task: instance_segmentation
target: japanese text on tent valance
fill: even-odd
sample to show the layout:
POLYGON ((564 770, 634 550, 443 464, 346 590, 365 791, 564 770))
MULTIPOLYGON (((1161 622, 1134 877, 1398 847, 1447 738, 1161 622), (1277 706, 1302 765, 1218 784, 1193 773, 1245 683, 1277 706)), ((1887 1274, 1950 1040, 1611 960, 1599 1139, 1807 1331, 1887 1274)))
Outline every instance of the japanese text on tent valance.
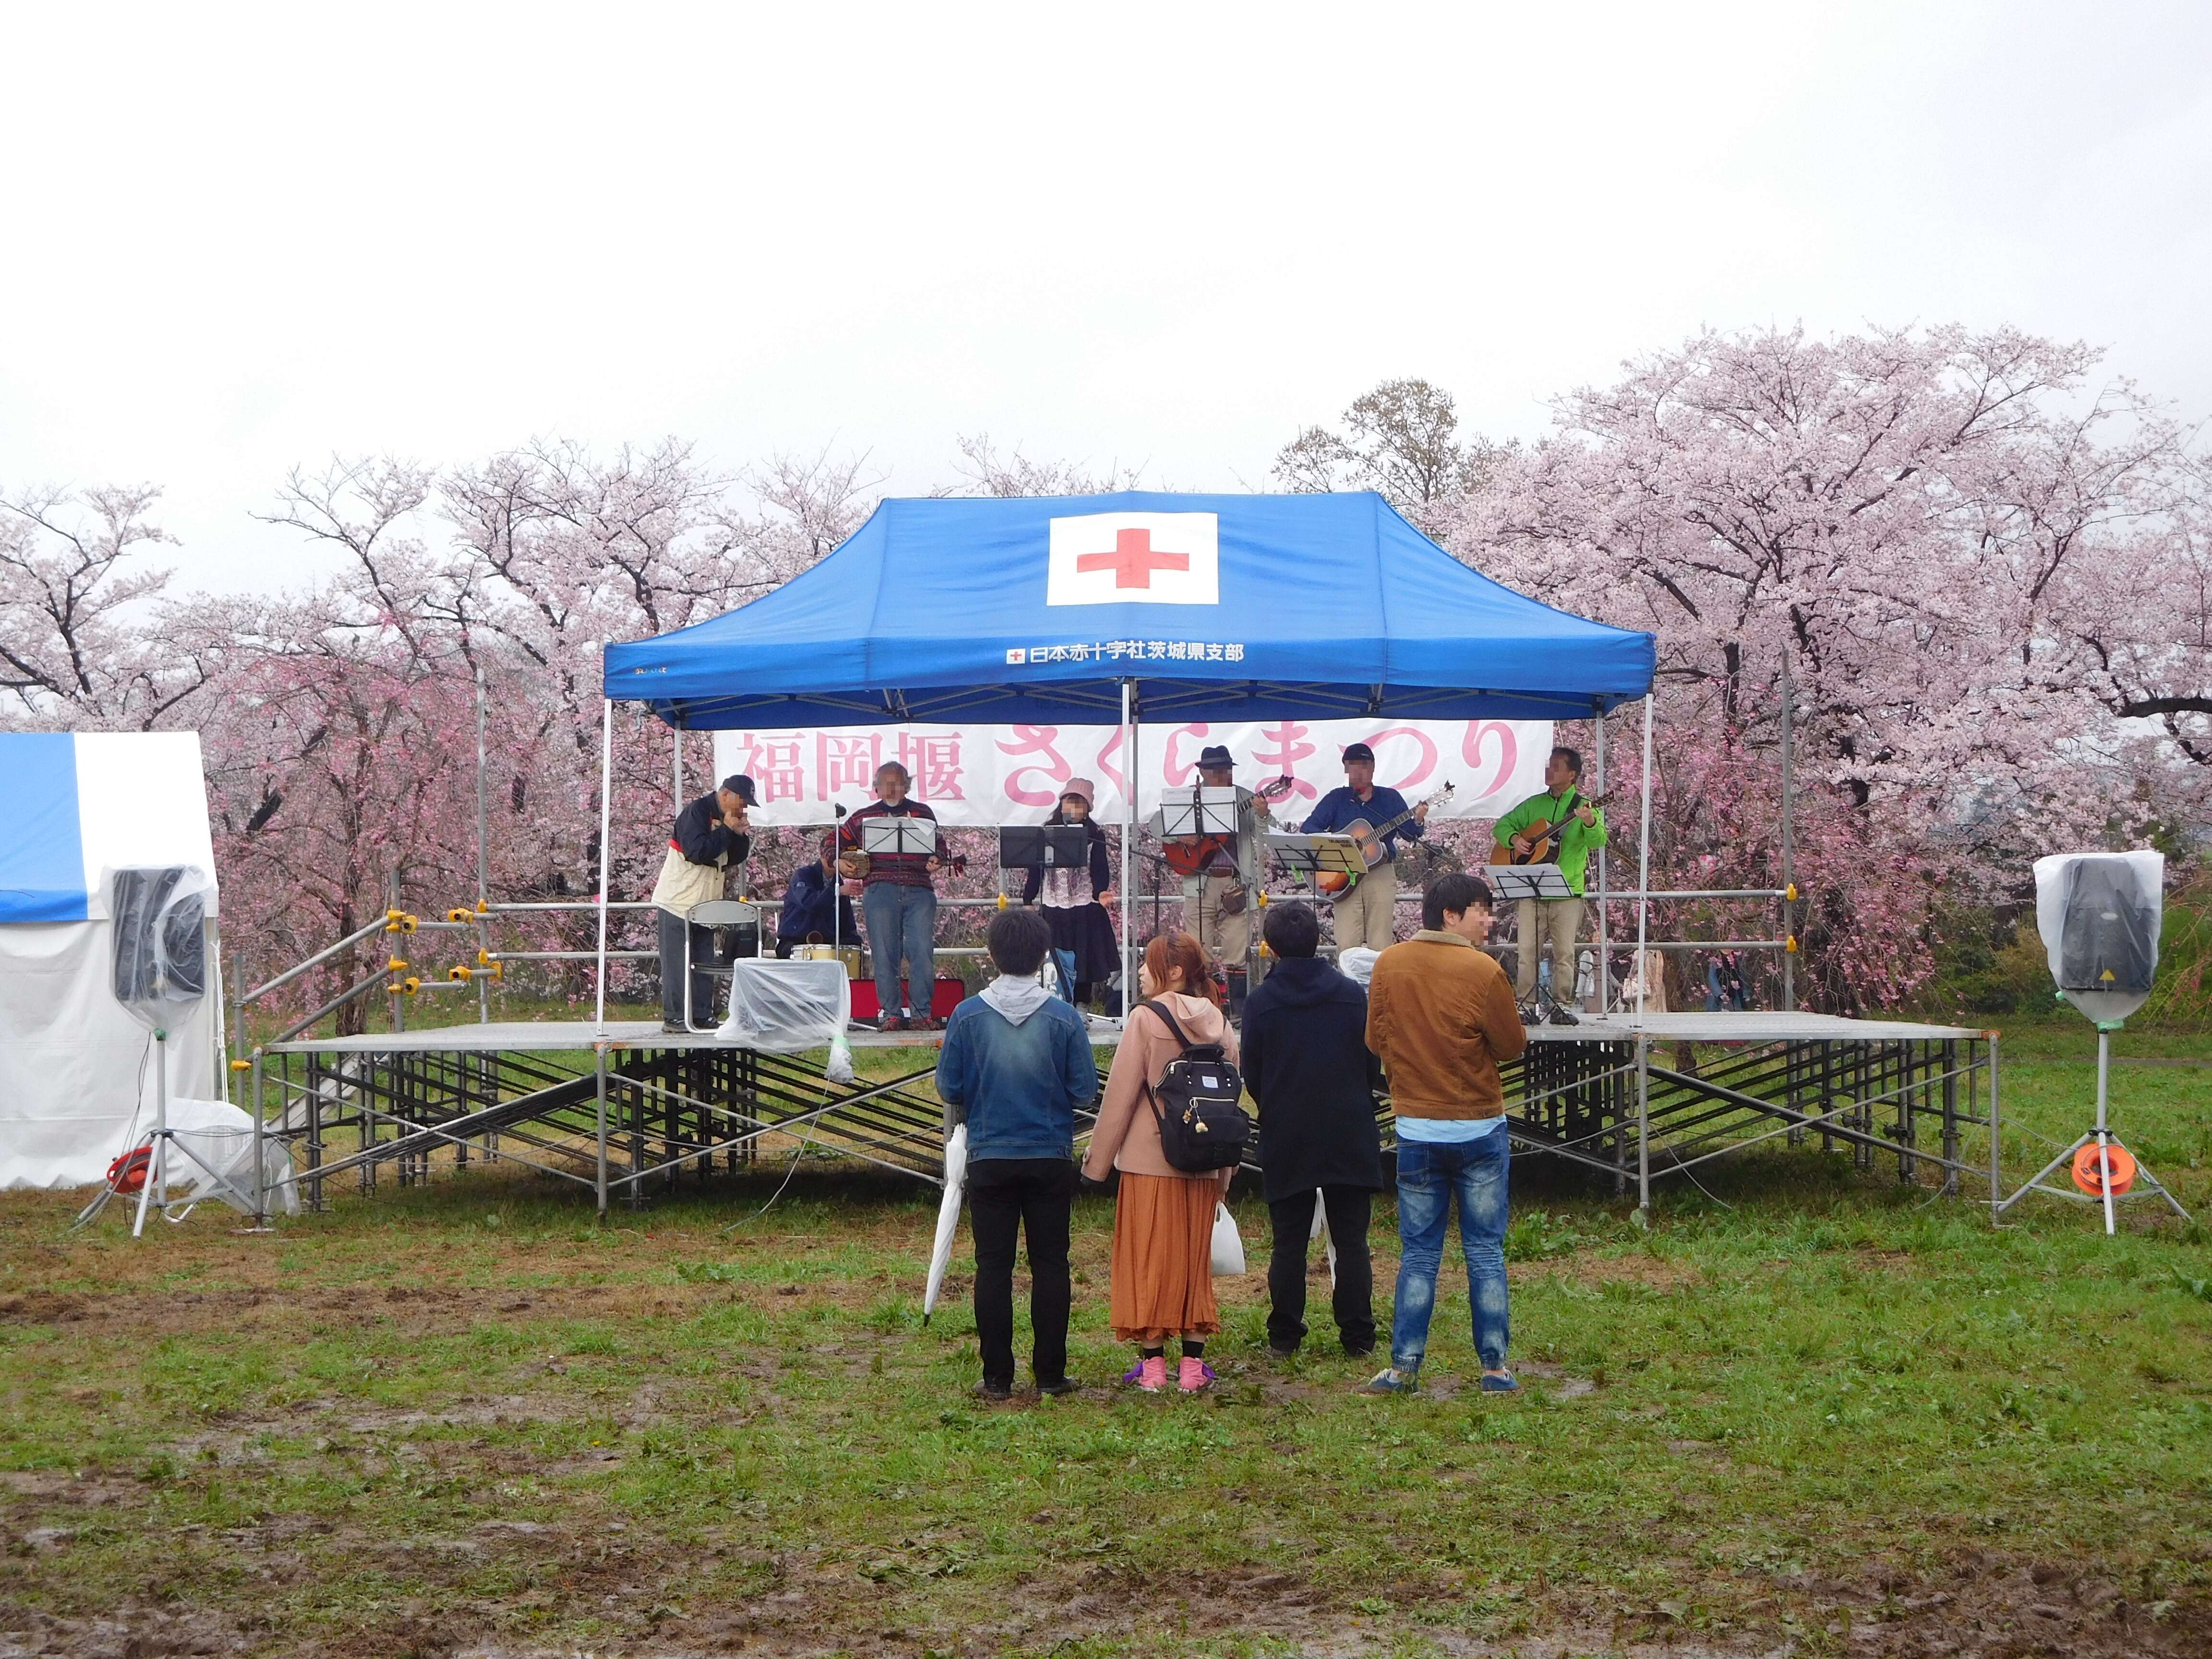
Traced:
MULTIPOLYGON (((981 826, 1041 822, 1069 778, 1088 778, 1096 787, 1095 815, 1109 823, 1122 819, 1126 769, 1121 728, 1096 725, 894 725, 716 732, 715 774, 752 775, 762 799, 752 820, 763 825, 828 823, 839 805, 849 810, 872 799, 872 781, 878 765, 897 760, 914 775, 914 793, 946 823, 981 826)), ((1194 784, 1196 757, 1206 746, 1222 744, 1236 759, 1236 781, 1250 787, 1286 774, 1294 779, 1294 793, 1276 807, 1278 821, 1295 822, 1326 792, 1345 782, 1341 750, 1364 740, 1376 752, 1376 781, 1416 800, 1452 781, 1456 793, 1434 809, 1440 817, 1490 819, 1540 789, 1553 728, 1547 722, 1488 720, 1288 720, 1237 724, 1203 720, 1144 727, 1138 741, 1139 812, 1153 811, 1165 789, 1194 784)))

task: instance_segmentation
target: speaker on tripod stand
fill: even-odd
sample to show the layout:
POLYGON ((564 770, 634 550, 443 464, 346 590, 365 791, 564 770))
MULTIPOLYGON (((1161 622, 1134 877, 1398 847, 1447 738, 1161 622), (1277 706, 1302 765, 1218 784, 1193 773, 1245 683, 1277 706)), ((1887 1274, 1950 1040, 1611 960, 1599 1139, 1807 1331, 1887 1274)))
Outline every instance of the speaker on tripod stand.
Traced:
POLYGON ((108 1200, 137 1179, 137 1203, 132 1236, 141 1236, 149 1208, 169 1209, 173 1156, 181 1156, 204 1173, 208 1181, 252 1213, 253 1199, 181 1140, 169 1124, 167 1047, 171 1024, 187 1018, 207 994, 210 976, 206 929, 207 896, 213 884, 208 873, 191 865, 124 868, 112 872, 110 906, 113 940, 112 988, 117 1001, 149 1028, 155 1080, 155 1123, 149 1139, 128 1147, 106 1187, 79 1218, 80 1224, 99 1213, 108 1200))
POLYGON ((2154 980, 2162 920, 2163 856, 2154 850, 2120 854, 2053 855, 2036 860, 2037 921, 2059 999, 2094 1022, 2099 1036, 2094 1125, 1999 1206, 2000 1215, 2032 1191, 2101 1204, 2106 1234, 2116 1231, 2115 1203, 2123 1197, 2157 1194, 2186 1222, 2185 1206, 2120 1142, 2109 1126, 2110 1037, 2148 1000, 2154 980), (2074 1189, 2047 1183, 2051 1176, 2070 1161, 2074 1189))

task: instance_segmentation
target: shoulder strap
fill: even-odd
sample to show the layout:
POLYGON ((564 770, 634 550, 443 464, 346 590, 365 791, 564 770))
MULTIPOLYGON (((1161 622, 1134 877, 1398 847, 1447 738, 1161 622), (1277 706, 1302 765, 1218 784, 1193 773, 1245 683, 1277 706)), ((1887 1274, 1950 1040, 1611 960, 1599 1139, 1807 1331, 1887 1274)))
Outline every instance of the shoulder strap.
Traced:
POLYGON ((1163 1021, 1182 1050, 1187 1053, 1193 1045, 1188 1038, 1185 1036, 1175 1018, 1164 1004, 1155 1000, 1146 1000, 1137 1006, 1141 1009, 1149 1010, 1163 1021))

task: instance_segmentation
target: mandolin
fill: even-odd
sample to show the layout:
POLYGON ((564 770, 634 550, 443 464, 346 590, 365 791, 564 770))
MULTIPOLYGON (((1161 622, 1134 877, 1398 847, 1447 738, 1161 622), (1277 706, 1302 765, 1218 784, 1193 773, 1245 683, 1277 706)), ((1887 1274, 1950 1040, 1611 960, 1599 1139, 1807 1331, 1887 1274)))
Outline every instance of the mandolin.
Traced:
MULTIPOLYGON (((1358 844, 1366 868, 1371 870, 1384 860, 1384 838, 1413 819, 1420 808, 1431 805, 1449 797, 1456 787, 1449 781, 1421 802, 1376 827, 1364 818, 1356 819, 1339 833, 1349 835, 1358 844)), ((1315 885, 1321 893, 1336 897, 1348 891, 1359 878, 1340 871, 1324 870, 1315 874, 1315 885)))
POLYGON ((1515 853, 1507 842, 1494 842, 1490 863, 1495 866, 1556 863, 1565 824, 1582 805, 1601 806, 1604 797, 1585 797, 1572 791, 1565 805, 1565 815, 1558 823, 1539 818, 1519 832, 1530 843, 1526 853, 1515 853))
MULTIPOLYGON (((1236 837, 1216 833, 1196 836, 1168 837, 1162 851, 1168 864, 1181 876, 1190 877, 1204 873, 1217 852, 1233 856, 1231 848, 1236 837)), ((1261 799, 1274 800, 1288 795, 1295 787, 1295 780, 1287 773, 1253 792, 1261 799)))

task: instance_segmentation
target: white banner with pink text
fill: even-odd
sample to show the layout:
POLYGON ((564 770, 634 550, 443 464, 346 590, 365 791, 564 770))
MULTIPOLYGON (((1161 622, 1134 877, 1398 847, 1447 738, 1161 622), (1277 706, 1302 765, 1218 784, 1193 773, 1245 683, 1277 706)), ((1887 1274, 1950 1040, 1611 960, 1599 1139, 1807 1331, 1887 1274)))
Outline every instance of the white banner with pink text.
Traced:
MULTIPOLYGON (((1124 734, 1118 726, 887 724, 884 726, 720 732, 714 735, 717 777, 741 772, 753 777, 761 801, 750 817, 760 824, 823 824, 873 799, 872 778, 883 763, 897 760, 912 774, 914 794, 949 825, 984 826, 1041 823, 1070 778, 1087 778, 1094 787, 1095 816, 1109 824, 1125 818, 1124 734)), ((1221 744, 1235 759, 1235 781, 1253 788, 1286 775, 1293 781, 1291 795, 1275 808, 1278 823, 1296 823, 1322 793, 1346 782, 1340 752, 1352 742, 1365 742, 1376 754, 1375 783, 1401 790, 1410 805, 1455 786, 1431 810, 1439 817, 1490 819, 1540 790, 1553 732, 1549 723, 1496 720, 1277 720, 1241 724, 1200 720, 1140 728, 1136 743, 1139 815, 1156 809, 1165 790, 1196 783, 1195 763, 1202 749, 1221 744)))

